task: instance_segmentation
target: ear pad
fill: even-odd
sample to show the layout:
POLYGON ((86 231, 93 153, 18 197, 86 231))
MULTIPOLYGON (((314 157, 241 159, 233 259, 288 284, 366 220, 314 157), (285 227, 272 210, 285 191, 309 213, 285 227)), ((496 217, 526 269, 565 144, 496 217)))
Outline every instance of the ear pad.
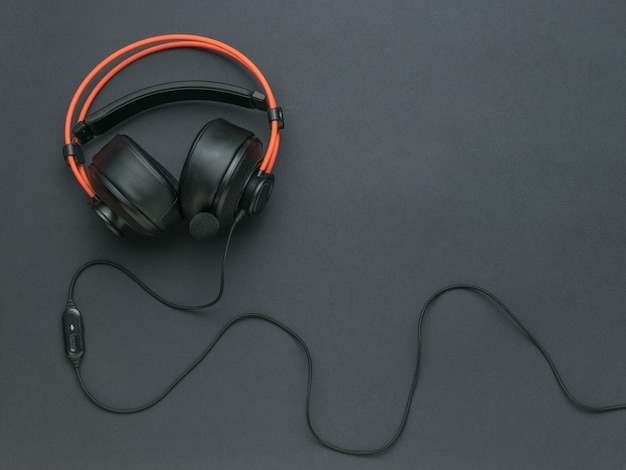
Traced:
POLYGON ((112 230, 119 234, 127 225, 142 234, 154 236, 164 232, 181 220, 177 182, 173 175, 129 137, 125 135, 117 135, 94 156, 88 170, 88 174, 97 195, 105 205, 97 204, 94 208, 112 230))
POLYGON ((184 217, 192 221, 190 228, 195 238, 205 238, 215 233, 218 229, 232 224, 237 214, 239 204, 247 184, 262 162, 262 144, 254 134, 223 119, 218 119, 208 122, 199 133, 191 147, 180 176, 180 193, 181 207, 184 217), (216 220, 209 220, 211 213, 216 220), (202 227, 210 227, 202 232, 202 227))

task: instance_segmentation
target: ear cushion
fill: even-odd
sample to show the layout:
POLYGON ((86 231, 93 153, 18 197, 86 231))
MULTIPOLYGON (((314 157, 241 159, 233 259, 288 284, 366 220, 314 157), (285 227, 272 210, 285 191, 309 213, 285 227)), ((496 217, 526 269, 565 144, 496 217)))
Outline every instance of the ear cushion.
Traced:
POLYGON ((143 235, 160 235, 181 220, 177 182, 172 174, 127 135, 117 135, 94 156, 88 171, 89 176, 98 197, 131 227, 143 235))
POLYGON ((240 201, 246 185, 262 161, 262 144, 254 134, 223 119, 218 119, 208 122, 199 133, 192 145, 181 173, 180 186, 181 209, 185 218, 192 219, 197 213, 210 212, 217 218, 220 227, 228 226, 234 221, 240 201))

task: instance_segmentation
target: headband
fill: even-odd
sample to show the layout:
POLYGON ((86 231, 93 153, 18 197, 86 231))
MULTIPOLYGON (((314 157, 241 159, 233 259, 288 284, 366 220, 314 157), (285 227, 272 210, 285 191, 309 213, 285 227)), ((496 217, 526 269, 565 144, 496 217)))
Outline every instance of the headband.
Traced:
POLYGON ((66 116, 64 130, 64 157, 72 172, 81 186, 92 199, 96 193, 87 176, 79 144, 84 143, 123 121, 145 110, 171 102, 198 99, 224 102, 246 107, 267 111, 270 122, 270 138, 260 170, 270 174, 274 165, 280 142, 279 130, 282 126, 282 111, 277 105, 271 89, 266 79, 253 62, 242 53, 222 42, 201 36, 184 34, 170 34, 151 37, 130 44, 113 53, 103 60, 84 78, 71 100, 66 116), (113 76, 132 63, 150 54, 174 48, 195 48, 209 50, 228 57, 241 64, 254 75, 264 90, 265 96, 260 93, 233 86, 211 82, 176 82, 148 88, 122 98, 91 115, 87 116, 90 107, 97 95, 113 76), (127 54, 131 54, 108 71, 93 88, 85 100, 75 122, 75 115, 79 100, 89 85, 99 73, 115 61, 127 54))

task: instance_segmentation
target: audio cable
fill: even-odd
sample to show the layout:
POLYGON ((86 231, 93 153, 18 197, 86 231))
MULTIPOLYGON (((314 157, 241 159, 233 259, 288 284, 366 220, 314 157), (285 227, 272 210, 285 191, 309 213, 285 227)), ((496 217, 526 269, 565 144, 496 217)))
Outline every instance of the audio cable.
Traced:
POLYGON ((358 456, 365 456, 383 453, 392 447, 399 439, 406 425, 419 379, 423 327, 426 315, 435 301, 446 293, 457 290, 471 291, 490 299, 519 329, 523 334, 539 351, 547 363, 564 395, 577 408, 588 413, 602 413, 626 409, 626 403, 602 406, 596 406, 585 403, 574 396, 567 387, 556 366, 547 351, 534 336, 513 313, 506 304, 488 290, 478 286, 469 284, 455 284, 440 289, 430 296, 423 305, 418 317, 415 367, 412 381, 398 427, 390 439, 379 447, 372 449, 350 449, 338 446, 325 439, 316 431, 311 419, 310 406, 313 377, 313 362, 311 353, 305 341, 296 332, 280 321, 264 314, 254 313, 241 314, 226 322, 203 352, 162 392, 152 400, 140 406, 129 408, 117 408, 103 403, 90 392, 81 375, 80 362, 85 352, 82 316, 73 300, 74 288, 79 275, 91 266, 100 265, 110 266, 122 272, 158 301, 174 309, 188 311, 204 309, 216 304, 221 299, 224 288, 224 270, 230 243, 234 229, 240 217, 230 229, 222 258, 220 288, 217 297, 207 304, 194 306, 183 305, 168 301, 153 291, 142 281, 125 268, 113 262, 98 260, 87 263, 79 268, 71 281, 66 309, 63 314, 63 326, 66 354, 72 363, 80 386, 85 394, 94 405, 108 412, 120 414, 130 414, 144 411, 154 406, 162 400, 189 374, 206 358, 230 328, 243 321, 250 320, 260 320, 276 326, 297 342, 306 356, 308 373, 307 378, 305 408, 306 423, 310 432, 321 445, 341 453, 358 456))

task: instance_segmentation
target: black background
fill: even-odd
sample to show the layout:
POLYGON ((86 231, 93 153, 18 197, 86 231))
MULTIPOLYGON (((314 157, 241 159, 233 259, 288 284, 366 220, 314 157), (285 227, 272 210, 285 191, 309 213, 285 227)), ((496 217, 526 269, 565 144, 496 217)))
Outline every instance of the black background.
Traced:
MULTIPOLYGON (((224 301, 207 314, 185 314, 164 309, 116 273, 105 268, 88 272, 80 281, 76 299, 85 317, 88 353, 83 361, 84 378, 99 398, 120 406, 138 405, 156 395, 202 349, 229 318, 249 310, 274 315, 300 333, 309 344, 315 361, 312 414, 320 434, 340 445, 358 448, 382 445, 396 428, 412 377, 417 311, 430 292, 452 282, 473 282, 495 291, 545 344, 574 392, 593 404, 615 403, 626 397, 624 291, 625 103, 626 7, 620 1, 437 1, 349 2, 129 1, 31 2, 4 0, 0 6, 1 84, 0 264, 0 467, 4 469, 327 468, 618 468, 625 462, 626 413, 589 416, 567 403, 539 354, 491 304, 471 293, 453 293, 438 301, 425 325, 423 375, 404 436, 389 453, 368 460, 337 454, 319 446, 306 430, 304 419, 305 359, 294 342, 271 326, 251 321, 231 330, 208 359, 159 406, 137 416, 115 416, 96 409, 84 397, 63 354, 60 318, 71 273, 83 262, 100 256, 125 263, 166 296, 185 302, 203 301, 215 293, 223 234, 213 243, 195 243, 182 227, 163 239, 115 238, 89 210, 86 198, 61 160, 63 119, 71 96, 86 73, 103 57, 128 43, 155 34, 182 32, 212 36, 243 51, 264 71, 285 111, 286 125, 276 169, 277 187, 264 216, 248 221, 235 233, 224 301)), ((186 104, 152 112, 122 127, 177 175, 196 132, 210 119, 222 116, 268 139, 263 116, 221 105, 186 104)), ((151 56, 116 77, 97 100, 96 107, 137 88, 176 79, 207 79, 258 87, 241 68, 220 57, 189 50, 151 56)), ((103 139, 86 149, 89 157, 107 140, 103 139)))

